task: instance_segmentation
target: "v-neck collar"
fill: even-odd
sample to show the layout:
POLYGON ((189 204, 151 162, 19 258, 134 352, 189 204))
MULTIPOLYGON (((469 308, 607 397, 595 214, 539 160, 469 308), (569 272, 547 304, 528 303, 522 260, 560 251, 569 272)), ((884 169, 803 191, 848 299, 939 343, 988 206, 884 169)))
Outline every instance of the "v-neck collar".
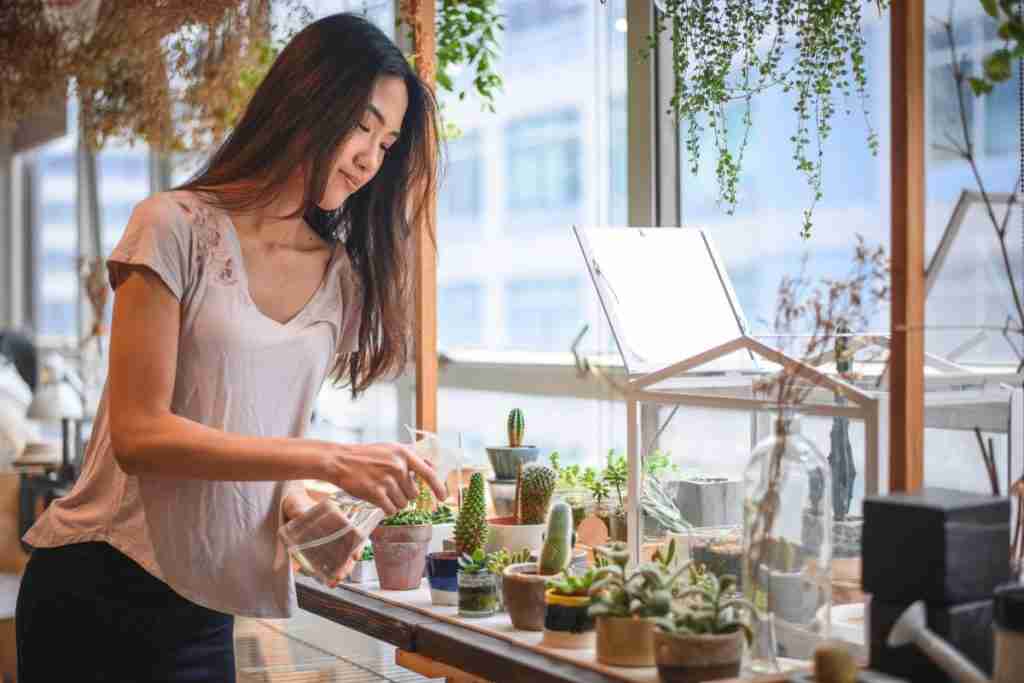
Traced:
POLYGON ((340 245, 336 244, 332 247, 330 256, 319 285, 303 306, 291 317, 284 322, 280 321, 265 313, 255 301, 251 294, 249 283, 248 271, 238 231, 230 215, 225 210, 223 214, 229 227, 239 264, 239 269, 240 274, 239 283, 248 301, 261 318, 278 327, 286 328, 304 317, 325 289, 331 274, 340 245))

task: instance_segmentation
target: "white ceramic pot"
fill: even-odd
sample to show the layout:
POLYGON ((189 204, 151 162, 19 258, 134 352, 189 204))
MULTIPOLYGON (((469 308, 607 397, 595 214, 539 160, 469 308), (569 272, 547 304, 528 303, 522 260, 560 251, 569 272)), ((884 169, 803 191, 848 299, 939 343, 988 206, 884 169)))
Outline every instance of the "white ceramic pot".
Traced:
POLYGON ((513 523, 513 518, 509 517, 489 518, 488 523, 490 530, 486 547, 486 552, 493 552, 503 548, 513 552, 526 548, 532 551, 540 549, 543 544, 543 539, 546 529, 546 524, 525 525, 513 523))

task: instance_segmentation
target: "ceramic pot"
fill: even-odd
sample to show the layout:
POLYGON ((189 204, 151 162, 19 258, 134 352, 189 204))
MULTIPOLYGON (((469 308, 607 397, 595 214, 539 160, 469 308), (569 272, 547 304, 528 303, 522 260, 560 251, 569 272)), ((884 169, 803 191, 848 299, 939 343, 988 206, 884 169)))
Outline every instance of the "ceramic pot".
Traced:
POLYGON ((538 575, 536 562, 511 565, 505 569, 502 579, 502 587, 505 608, 509 615, 514 629, 530 631, 542 631, 544 627, 546 581, 548 577, 538 575))
POLYGON ((695 683, 738 677, 743 652, 744 638, 742 632, 717 635, 683 635, 669 634, 657 629, 653 633, 656 663, 660 679, 664 683, 695 683))
POLYGON ((589 614, 590 596, 565 596, 556 594, 550 589, 545 592, 545 608, 544 631, 541 644, 549 647, 561 649, 593 649, 596 643, 595 620, 589 614))
POLYGON ((351 583, 368 583, 377 580, 377 574, 374 560, 360 560, 355 563, 351 572, 346 578, 344 582, 351 583))
POLYGON ((635 617, 624 617, 603 616, 596 618, 596 641, 597 659, 601 662, 612 666, 631 667, 648 667, 655 666, 654 638, 653 640, 654 625, 651 621, 635 617))
POLYGON ((536 461, 540 454, 540 449, 534 446, 522 446, 518 447, 487 447, 486 451, 490 462, 495 474, 495 478, 501 480, 516 480, 518 467, 521 464, 525 465, 536 461))
POLYGON ((491 616, 496 613, 498 600, 497 592, 496 577, 488 571, 484 571, 476 573, 467 573, 459 571, 457 575, 458 587, 458 612, 459 616, 471 618, 481 618, 491 616))
POLYGON ((804 572, 783 572, 770 569, 762 566, 762 576, 767 578, 767 610, 790 624, 809 625, 814 619, 820 603, 820 591, 804 572))
POLYGON ((615 541, 628 542, 628 530, 627 517, 624 511, 613 511, 609 516, 609 534, 610 540, 615 541))
POLYGON ((458 555, 454 552, 432 552, 427 555, 427 572, 431 595, 431 604, 438 606, 456 606, 458 602, 458 585, 457 581, 458 565, 458 555))
POLYGON ((515 511, 515 487, 516 481, 514 478, 510 480, 492 479, 488 481, 495 514, 498 517, 510 517, 514 515, 515 511))
POLYGON ((432 533, 430 524, 403 526, 379 526, 371 533, 371 537, 381 590, 413 590, 418 588, 424 574, 427 553, 432 533))
POLYGON ((494 552, 503 548, 513 552, 525 548, 538 551, 543 544, 543 537, 546 530, 546 524, 536 524, 532 525, 514 524, 514 517, 496 517, 488 519, 488 525, 490 529, 486 546, 486 553, 494 552))

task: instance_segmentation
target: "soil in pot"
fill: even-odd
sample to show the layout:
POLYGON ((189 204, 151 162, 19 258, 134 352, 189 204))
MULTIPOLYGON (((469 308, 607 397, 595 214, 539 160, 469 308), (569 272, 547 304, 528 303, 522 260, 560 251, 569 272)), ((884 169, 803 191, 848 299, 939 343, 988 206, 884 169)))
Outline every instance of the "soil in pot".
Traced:
POLYGON ((379 526, 370 534, 381 590, 413 590, 419 587, 425 570, 427 552, 431 537, 431 524, 403 526, 379 526))
POLYGON ((458 555, 454 552, 437 552, 427 555, 427 566, 428 580, 430 587, 432 604, 440 606, 456 606, 458 602, 458 584, 457 580, 458 566, 458 555))
POLYGON ((650 621, 633 617, 615 617, 603 616, 596 619, 596 633, 597 659, 601 662, 612 666, 633 667, 647 667, 655 665, 654 640, 653 636, 654 626, 650 621))
POLYGON ((496 612, 498 600, 495 576, 489 572, 467 573, 459 571, 458 576, 458 610, 459 616, 474 618, 479 618, 491 616, 496 612))
POLYGON ((596 646, 595 618, 589 615, 590 596, 568 596, 556 595, 549 589, 545 595, 546 606, 542 644, 549 647, 564 649, 591 649, 596 646))
POLYGON ((544 627, 546 581, 548 577, 538 575, 536 562, 510 565, 506 568, 502 578, 504 606, 510 617, 513 627, 519 630, 534 631, 542 631, 544 627))
POLYGON ((742 632, 718 635, 682 635, 668 634, 660 630, 654 630, 655 657, 660 679, 664 683, 697 683, 738 677, 742 659, 744 639, 742 632))

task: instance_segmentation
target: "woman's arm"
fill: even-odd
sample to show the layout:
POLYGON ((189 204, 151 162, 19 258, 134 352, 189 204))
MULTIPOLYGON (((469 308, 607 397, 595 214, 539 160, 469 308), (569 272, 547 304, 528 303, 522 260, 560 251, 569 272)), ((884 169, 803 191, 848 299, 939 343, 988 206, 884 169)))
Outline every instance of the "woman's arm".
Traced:
POLYGON ((111 438, 115 455, 121 468, 129 474, 144 474, 193 479, 243 481, 274 481, 298 479, 317 479, 334 483, 353 495, 371 502, 392 515, 418 494, 411 474, 420 475, 442 499, 445 490, 430 466, 406 446, 397 443, 350 445, 305 439, 252 437, 227 433, 172 414, 170 407, 175 380, 180 326, 180 304, 160 278, 146 268, 133 268, 116 290, 112 328, 109 380, 111 438))

